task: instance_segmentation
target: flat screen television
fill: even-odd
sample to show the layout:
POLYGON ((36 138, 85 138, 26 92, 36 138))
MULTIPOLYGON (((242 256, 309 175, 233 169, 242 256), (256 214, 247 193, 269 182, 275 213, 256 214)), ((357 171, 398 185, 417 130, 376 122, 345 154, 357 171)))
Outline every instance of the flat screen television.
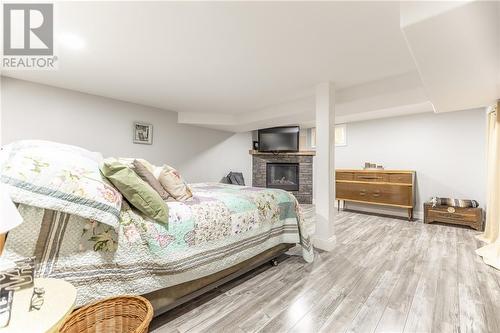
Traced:
POLYGON ((258 130, 259 152, 297 152, 299 149, 299 126, 287 126, 285 127, 278 127, 263 129, 258 130))

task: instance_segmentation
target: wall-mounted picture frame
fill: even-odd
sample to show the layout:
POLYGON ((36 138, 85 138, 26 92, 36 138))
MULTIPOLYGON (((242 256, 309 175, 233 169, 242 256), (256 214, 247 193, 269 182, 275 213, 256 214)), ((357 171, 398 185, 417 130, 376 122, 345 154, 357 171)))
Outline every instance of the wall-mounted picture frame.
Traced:
POLYGON ((153 126, 154 125, 145 123, 139 122, 135 122, 133 128, 133 143, 138 144, 147 144, 151 145, 153 142, 153 126))

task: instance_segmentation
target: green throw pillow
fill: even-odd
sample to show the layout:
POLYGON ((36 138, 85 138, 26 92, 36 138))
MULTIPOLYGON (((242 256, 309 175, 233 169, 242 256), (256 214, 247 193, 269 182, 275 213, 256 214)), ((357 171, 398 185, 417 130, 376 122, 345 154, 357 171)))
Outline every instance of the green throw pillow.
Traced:
POLYGON ((130 168, 114 159, 106 159, 101 167, 101 171, 106 178, 110 180, 113 184, 132 205, 147 216, 159 222, 168 223, 168 206, 154 189, 144 181, 130 168))

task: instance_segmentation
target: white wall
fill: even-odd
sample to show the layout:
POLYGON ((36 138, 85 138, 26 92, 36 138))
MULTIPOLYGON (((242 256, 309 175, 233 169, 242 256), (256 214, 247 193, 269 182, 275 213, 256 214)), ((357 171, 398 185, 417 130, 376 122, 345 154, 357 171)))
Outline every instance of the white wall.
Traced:
MULTIPOLYGON (((484 207, 486 192, 486 114, 484 109, 444 113, 426 113, 414 115, 351 123, 347 123, 347 146, 336 148, 336 168, 362 168, 365 161, 384 165, 385 169, 408 169, 416 171, 417 192, 416 211, 421 212, 423 203, 433 196, 475 199, 484 207)), ((375 206, 361 206, 350 203, 349 207, 366 208, 375 206)))
POLYGON ((248 152, 252 145, 251 133, 233 133, 186 125, 177 124, 177 113, 168 111, 48 86, 2 77, 1 84, 1 143, 6 144, 15 140, 28 139, 43 139, 81 146, 90 150, 102 152, 104 156, 137 157, 144 158, 156 164, 167 163, 177 168, 189 182, 218 181, 230 171, 242 171, 247 184, 251 184, 251 158, 248 152), (132 144, 132 127, 135 120, 153 124, 153 145, 132 144))

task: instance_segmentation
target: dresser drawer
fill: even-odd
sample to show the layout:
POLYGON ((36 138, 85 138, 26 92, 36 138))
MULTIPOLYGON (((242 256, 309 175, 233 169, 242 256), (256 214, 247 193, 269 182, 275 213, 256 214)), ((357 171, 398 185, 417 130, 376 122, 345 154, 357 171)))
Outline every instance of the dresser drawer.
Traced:
POLYGON ((389 182, 394 183, 412 184, 412 179, 413 175, 412 174, 404 173, 398 174, 400 173, 392 173, 394 174, 389 174, 389 182))
POLYGON ((371 173, 362 172, 358 173, 354 173, 354 180, 358 181, 371 182, 386 182, 390 179, 389 178, 388 174, 382 173, 371 173))
POLYGON ((353 174, 352 172, 336 172, 336 180, 353 180, 354 175, 353 174))
POLYGON ((406 186, 386 184, 373 184, 365 183, 367 184, 355 183, 336 183, 336 198, 343 200, 347 200, 362 201, 370 203, 386 204, 391 205, 407 206, 409 207, 413 206, 410 186, 406 186))

